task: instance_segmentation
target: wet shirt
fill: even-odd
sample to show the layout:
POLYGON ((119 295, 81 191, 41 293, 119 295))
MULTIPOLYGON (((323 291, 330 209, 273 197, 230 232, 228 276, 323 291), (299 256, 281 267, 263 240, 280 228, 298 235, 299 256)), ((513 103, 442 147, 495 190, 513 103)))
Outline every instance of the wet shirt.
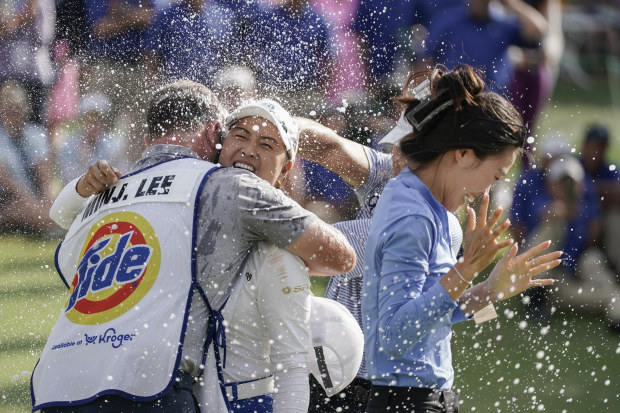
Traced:
MULTIPOLYGON (((326 290, 325 297, 336 301, 342 304, 351 312, 363 329, 361 305, 362 298, 364 263, 366 247, 372 221, 371 219, 374 209, 385 186, 393 174, 392 156, 364 147, 369 161, 369 176, 364 185, 355 192, 362 206, 356 220, 340 222, 333 225, 342 232, 355 250, 357 261, 355 267, 349 272, 345 274, 331 277, 326 290)), ((463 235, 459 220, 454 214, 448 212, 449 229, 453 253, 456 257, 462 244, 463 235)), ((366 361, 364 357, 357 375, 359 377, 366 377, 366 361)), ((462 313, 461 309, 457 309, 456 313, 462 313)))
POLYGON ((356 219, 371 218, 380 195, 389 179, 393 177, 393 167, 391 155, 380 152, 367 147, 364 147, 369 164, 369 175, 363 186, 354 192, 357 197, 361 207, 357 215, 356 219))
POLYGON ((456 256, 451 247, 450 223, 446 209, 434 199, 429 190, 409 169, 404 169, 396 179, 390 181, 383 192, 376 208, 366 248, 362 308, 362 316, 364 327, 367 376, 374 384, 381 385, 433 388, 450 391, 454 377, 450 344, 452 323, 465 320, 462 311, 455 311, 458 307, 438 281, 456 263, 456 256))
MULTIPOLYGON (((262 179, 247 171, 233 168, 223 168, 211 174, 199 197, 199 209, 196 235, 197 255, 196 265, 198 281, 205 291, 212 308, 219 309, 225 303, 235 282, 241 273, 256 242, 268 240, 280 248, 285 248, 297 239, 311 224, 317 216, 302 208, 294 201, 262 179)), ((180 368, 192 374, 198 373, 202 357, 208 314, 205 303, 198 294, 194 294, 180 368)), ((155 145, 145 151, 142 157, 131 170, 137 170, 159 162, 180 157, 197 157, 194 153, 183 147, 171 145, 155 145)))
POLYGON ((238 280, 234 290, 222 313, 226 323, 227 355, 224 377, 226 383, 251 381, 273 375, 277 391, 274 395, 274 411, 287 412, 307 412, 309 392, 308 381, 308 355, 310 336, 311 293, 310 280, 303 261, 289 252, 279 249, 268 243, 259 243, 252 253, 244 270, 243 276, 238 280))

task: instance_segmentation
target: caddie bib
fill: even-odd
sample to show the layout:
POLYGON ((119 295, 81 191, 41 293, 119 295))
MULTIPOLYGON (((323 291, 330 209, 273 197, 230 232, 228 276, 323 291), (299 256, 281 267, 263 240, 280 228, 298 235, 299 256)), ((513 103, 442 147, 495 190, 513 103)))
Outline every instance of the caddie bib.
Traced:
POLYGON ((105 394, 119 395, 138 401, 150 401, 162 397, 172 386, 180 360, 183 340, 193 293, 197 286, 195 270, 195 243, 197 195, 216 166, 210 163, 191 158, 167 161, 127 175, 101 194, 93 198, 73 223, 56 254, 56 268, 69 289, 69 296, 43 350, 41 357, 33 372, 31 383, 33 410, 49 407, 85 404, 105 394))

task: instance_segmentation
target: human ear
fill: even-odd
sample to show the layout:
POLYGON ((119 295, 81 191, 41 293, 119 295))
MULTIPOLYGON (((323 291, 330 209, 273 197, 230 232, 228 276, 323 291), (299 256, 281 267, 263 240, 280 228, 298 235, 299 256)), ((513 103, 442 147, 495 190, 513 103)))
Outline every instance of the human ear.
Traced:
POLYGON ((473 167, 477 164, 478 160, 473 150, 469 149, 458 149, 454 151, 455 162, 459 166, 465 169, 473 167))
POLYGON ((275 186, 276 188, 280 188, 282 183, 285 178, 287 174, 292 168, 294 164, 294 162, 289 160, 286 163, 282 168, 279 176, 276 181, 275 186))
POLYGON ((222 135, 221 124, 215 120, 211 122, 207 123, 206 127, 203 133, 205 139, 208 144, 209 148, 214 151, 218 149, 217 147, 219 144, 221 148, 222 135))

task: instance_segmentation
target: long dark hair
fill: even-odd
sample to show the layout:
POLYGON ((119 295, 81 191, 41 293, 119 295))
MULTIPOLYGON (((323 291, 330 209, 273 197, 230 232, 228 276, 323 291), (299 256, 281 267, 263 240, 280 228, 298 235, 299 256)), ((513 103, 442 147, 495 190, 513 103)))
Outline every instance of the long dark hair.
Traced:
POLYGON ((411 134, 404 137, 400 143, 401 150, 408 159, 423 167, 448 151, 458 149, 471 149, 479 159, 483 160, 488 157, 499 154, 508 147, 522 148, 526 138, 526 131, 521 116, 509 101, 495 92, 487 91, 483 73, 478 69, 464 64, 450 70, 441 65, 430 71, 418 72, 409 77, 404 95, 395 99, 406 106, 405 112, 407 117, 411 119, 417 118, 420 122, 411 134), (421 100, 407 93, 411 85, 420 83, 421 79, 430 79, 430 98, 421 100))

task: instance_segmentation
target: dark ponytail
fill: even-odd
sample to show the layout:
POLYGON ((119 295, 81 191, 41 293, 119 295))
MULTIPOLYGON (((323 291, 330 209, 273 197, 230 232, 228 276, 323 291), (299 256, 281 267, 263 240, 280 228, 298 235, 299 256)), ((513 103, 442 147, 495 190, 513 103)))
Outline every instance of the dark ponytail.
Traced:
POLYGON ((508 100, 494 92, 487 91, 482 71, 468 65, 459 65, 453 70, 448 70, 443 66, 437 66, 434 70, 414 74, 409 78, 405 94, 396 100, 406 105, 406 116, 414 126, 414 132, 404 137, 400 143, 401 150, 409 160, 417 163, 422 167, 450 150, 459 149, 471 149, 480 160, 500 153, 508 147, 522 148, 525 141, 525 129, 521 116, 508 100), (410 95, 411 85, 420 84, 420 79, 430 79, 430 97, 425 99, 410 95))

